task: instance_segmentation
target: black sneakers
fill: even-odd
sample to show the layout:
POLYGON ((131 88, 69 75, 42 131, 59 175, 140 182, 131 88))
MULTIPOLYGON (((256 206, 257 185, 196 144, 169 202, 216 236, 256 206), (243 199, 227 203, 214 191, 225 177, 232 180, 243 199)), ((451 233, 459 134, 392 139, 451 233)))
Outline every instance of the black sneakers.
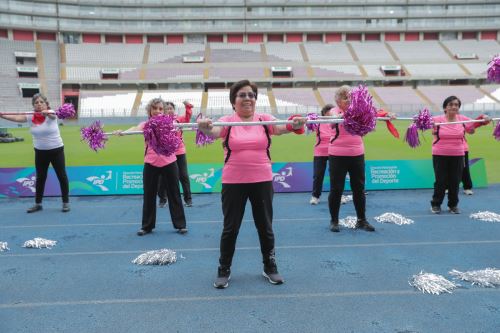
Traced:
POLYGON ((31 207, 28 210, 27 208, 27 213, 33 213, 39 211, 41 211, 43 208, 41 204, 35 204, 35 205, 31 207))
POLYGON ((455 214, 460 214, 460 209, 459 211, 458 207, 454 206, 456 207, 449 207, 448 210, 450 213, 455 214))
MULTIPOLYGON (((278 285, 284 283, 283 277, 278 273, 276 263, 273 261, 263 265, 265 266, 262 274, 271 284, 278 285)), ((218 289, 226 289, 229 285, 229 281, 231 277, 231 272, 229 268, 218 266, 218 273, 216 278, 213 284, 214 287, 218 289)))
POLYGON ((339 222, 337 220, 336 222, 332 221, 330 223, 330 230, 333 232, 339 232, 340 230, 339 226, 339 222))
POLYGON ((262 273, 264 277, 268 279, 268 281, 272 284, 278 285, 284 283, 284 279, 283 278, 277 271, 278 270, 275 271, 264 269, 263 273, 262 273))
POLYGON ((138 236, 143 236, 152 232, 152 230, 150 230, 140 229, 137 233, 138 236))
POLYGON ((360 229, 371 232, 375 231, 375 228, 371 225, 370 225, 366 219, 358 219, 355 227, 356 229, 360 229))
POLYGON ((179 228, 181 229, 177 229, 177 233, 182 234, 186 234, 188 231, 188 229, 186 228, 179 228))
POLYGON ((63 203, 62 208, 62 212, 68 212, 70 211, 70 207, 69 203, 63 203))
POLYGON ((184 205, 186 206, 184 207, 192 207, 192 200, 188 199, 190 200, 186 200, 184 205))
POLYGON ((218 289, 223 289, 228 287, 229 285, 230 275, 231 273, 229 268, 222 267, 218 266, 218 272, 217 277, 213 284, 214 287, 218 289))
POLYGON ((431 206, 431 212, 434 214, 440 214, 441 212, 441 208, 438 206, 431 206))
POLYGON ((276 262, 273 255, 264 263, 264 267, 262 275, 272 284, 278 285, 284 283, 284 279, 283 278, 278 272, 276 262))

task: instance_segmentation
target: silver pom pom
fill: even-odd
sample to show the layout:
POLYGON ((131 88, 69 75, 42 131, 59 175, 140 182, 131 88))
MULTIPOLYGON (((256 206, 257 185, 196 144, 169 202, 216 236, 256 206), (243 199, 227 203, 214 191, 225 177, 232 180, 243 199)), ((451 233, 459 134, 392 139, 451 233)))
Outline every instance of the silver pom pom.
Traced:
POLYGON ((428 293, 438 295, 445 292, 447 293, 451 293, 453 289, 457 288, 459 285, 452 282, 443 277, 443 276, 431 273, 426 273, 422 271, 418 274, 413 276, 409 283, 410 285, 424 293, 428 293))
POLYGON ((345 228, 355 229, 357 218, 354 216, 347 216, 346 218, 342 219, 340 219, 339 224, 342 226, 347 227, 345 228))
POLYGON ((6 251, 7 250, 11 250, 8 247, 8 243, 6 242, 0 242, 0 252, 6 251))
POLYGON ((376 221, 380 223, 392 223, 398 225, 414 224, 414 221, 399 214, 395 213, 388 212, 376 217, 375 218, 376 221))
POLYGON ((345 204, 353 200, 353 199, 352 195, 342 195, 341 200, 341 204, 345 204))
POLYGON ((488 222, 500 222, 500 215, 493 212, 487 211, 479 211, 479 212, 471 214, 470 217, 470 218, 488 222))
POLYGON ((177 259, 175 251, 168 249, 161 249, 157 250, 149 251, 140 255, 131 262, 138 265, 167 265, 175 263, 177 259))
POLYGON ((495 287, 500 285, 500 270, 493 268, 487 268, 483 270, 480 270, 461 272, 457 270, 453 270, 448 273, 452 275, 461 280, 470 282, 474 285, 477 285, 483 287, 495 287))
POLYGON ((29 240, 24 243, 22 247, 29 248, 46 248, 50 249, 54 246, 56 245, 57 241, 50 240, 42 238, 34 238, 33 240, 29 240))

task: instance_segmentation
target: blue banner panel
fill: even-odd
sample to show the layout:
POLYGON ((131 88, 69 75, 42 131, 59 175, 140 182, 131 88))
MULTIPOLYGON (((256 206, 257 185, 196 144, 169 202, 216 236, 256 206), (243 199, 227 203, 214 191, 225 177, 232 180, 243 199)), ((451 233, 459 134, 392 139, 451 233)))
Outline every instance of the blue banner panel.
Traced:
MULTIPOLYGON (((126 166, 100 166, 68 167, 67 171, 70 182, 70 195, 116 195, 143 194, 142 174, 143 170, 143 165, 128 165, 126 166)), ((403 189, 432 188, 434 180, 432 161, 428 160, 378 160, 366 162, 366 190, 403 189)), ((313 163, 308 162, 299 163, 273 163, 273 185, 276 192, 308 192, 312 190, 313 163)), ((35 192, 36 177, 34 168, 0 168, 0 197, 17 197, 34 196, 35 192)), ((221 192, 222 164, 190 164, 189 169, 192 193, 221 192)), ((475 187, 487 186, 484 159, 475 159, 470 161, 471 173, 475 187)), ((46 196, 60 196, 60 191, 58 181, 53 170, 49 169, 45 192, 46 196)), ((327 171, 323 187, 325 191, 329 190, 330 179, 327 171)), ((346 181, 346 189, 350 189, 348 175, 346 181)))

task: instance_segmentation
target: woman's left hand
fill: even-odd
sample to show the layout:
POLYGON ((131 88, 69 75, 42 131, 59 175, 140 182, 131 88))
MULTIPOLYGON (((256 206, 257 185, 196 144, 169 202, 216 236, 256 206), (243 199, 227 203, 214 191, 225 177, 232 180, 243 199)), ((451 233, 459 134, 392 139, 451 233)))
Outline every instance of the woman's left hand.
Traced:
POLYGON ((302 117, 296 117, 292 119, 293 123, 292 124, 292 128, 295 130, 301 129, 306 123, 307 119, 308 118, 302 117))
POLYGON ((49 117, 50 119, 54 119, 56 118, 55 113, 51 110, 42 110, 41 113, 44 117, 49 117))
POLYGON ((491 120, 491 119, 492 118, 487 115, 482 115, 482 119, 485 121, 485 125, 490 124, 491 120))

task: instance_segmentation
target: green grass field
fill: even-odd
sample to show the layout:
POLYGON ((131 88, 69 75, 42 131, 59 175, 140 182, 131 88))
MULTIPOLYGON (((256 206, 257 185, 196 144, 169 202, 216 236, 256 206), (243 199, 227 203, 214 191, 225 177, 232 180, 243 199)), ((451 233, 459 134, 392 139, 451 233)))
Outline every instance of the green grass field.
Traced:
MULTIPOLYGON (((111 137, 105 149, 96 153, 88 148, 86 144, 80 141, 79 127, 66 125, 61 127, 61 132, 65 145, 66 161, 68 166, 103 165, 131 165, 143 163, 143 157, 144 143, 141 135, 118 137, 111 137)), ((379 123, 377 130, 365 137, 366 159, 371 160, 398 160, 431 159, 431 133, 427 131, 421 139, 422 145, 416 149, 410 149, 402 139, 397 140, 390 135, 383 123, 379 123)), ((479 129, 476 134, 467 137, 470 148, 470 158, 485 157, 488 179, 489 183, 500 183, 500 142, 495 141, 492 135, 493 127, 487 126, 479 129)), ((272 154, 273 161, 278 162, 292 161, 297 162, 303 162, 312 161, 315 136, 290 134, 281 136, 273 137, 272 154)), ((34 165, 34 156, 31 136, 27 128, 8 129, 14 136, 25 138, 24 142, 5 144, 0 144, 0 167, 22 167, 34 165)), ((187 147, 188 163, 223 163, 223 152, 220 140, 208 147, 199 148, 194 145, 195 132, 185 132, 184 137, 187 147)), ((402 138, 408 122, 395 122, 402 138)), ((125 129, 131 126, 112 126, 106 125, 105 131, 109 131, 120 128, 125 129)))

